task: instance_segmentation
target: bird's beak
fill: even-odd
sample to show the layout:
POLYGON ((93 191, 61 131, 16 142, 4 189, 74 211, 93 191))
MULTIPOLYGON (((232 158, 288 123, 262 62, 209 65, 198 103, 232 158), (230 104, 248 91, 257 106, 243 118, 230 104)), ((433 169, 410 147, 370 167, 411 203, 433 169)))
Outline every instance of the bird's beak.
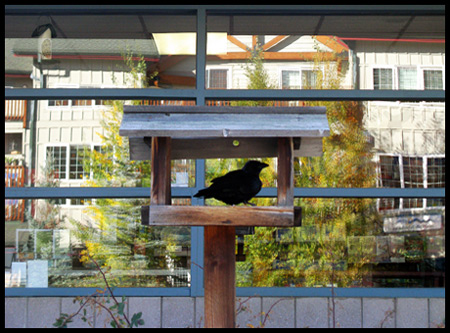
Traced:
POLYGON ((261 169, 268 167, 269 165, 265 163, 260 163, 262 164, 261 169))

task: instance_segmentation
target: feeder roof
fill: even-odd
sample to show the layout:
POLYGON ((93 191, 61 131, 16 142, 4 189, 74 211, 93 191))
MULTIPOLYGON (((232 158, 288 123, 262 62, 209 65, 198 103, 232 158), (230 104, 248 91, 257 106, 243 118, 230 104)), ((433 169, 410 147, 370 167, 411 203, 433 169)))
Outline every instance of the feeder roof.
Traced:
POLYGON ((268 157, 277 156, 278 145, 277 141, 279 137, 294 137, 294 156, 322 156, 322 138, 330 134, 325 107, 240 107, 180 106, 124 106, 124 115, 119 132, 120 135, 129 137, 130 151, 130 158, 134 160, 151 160, 151 154, 150 148, 151 137, 172 137, 171 151, 172 159, 230 158, 247 157, 268 157))
POLYGON ((325 107, 220 107, 198 106, 125 106, 123 118, 119 133, 123 136, 136 137, 154 137, 161 136, 175 138, 225 138, 229 137, 244 138, 256 137, 260 138, 277 137, 324 137, 329 135, 329 129, 325 107))

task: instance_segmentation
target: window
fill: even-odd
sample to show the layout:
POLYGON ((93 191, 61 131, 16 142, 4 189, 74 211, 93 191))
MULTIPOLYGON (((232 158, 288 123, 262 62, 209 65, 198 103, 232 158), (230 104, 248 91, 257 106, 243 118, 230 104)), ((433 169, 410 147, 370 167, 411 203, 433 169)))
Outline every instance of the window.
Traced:
POLYGON ((72 145, 68 146, 47 146, 47 162, 50 157, 50 167, 54 170, 56 179, 65 180, 81 180, 86 177, 86 173, 83 167, 83 158, 85 150, 89 146, 82 145, 72 145), (67 151, 69 151, 69 156, 67 155, 67 151), (67 170, 69 171, 67 174, 67 170))
POLYGON ((72 106, 89 106, 96 105, 94 101, 92 100, 72 100, 72 106))
POLYGON ((5 154, 22 154, 22 134, 20 133, 5 133, 5 154))
POLYGON ((393 76, 392 69, 379 68, 375 68, 373 71, 373 78, 374 90, 378 90, 393 89, 393 76))
MULTIPOLYGON (((71 99, 73 100, 48 100, 48 107, 68 107, 66 108, 73 107, 89 107, 102 106, 107 104, 106 101, 102 100, 87 99, 81 100, 71 99)), ((99 88, 92 86, 82 86, 74 84, 58 84, 53 86, 53 88, 99 88)), ((117 86, 105 86, 100 87, 103 88, 117 88, 117 86)))
MULTIPOLYGON (((378 182, 380 187, 399 188, 441 188, 445 186, 445 156, 436 157, 432 156, 412 156, 390 155, 380 155, 378 164, 379 176, 378 182)), ((384 198, 379 200, 379 210, 401 209, 416 208, 423 208, 435 206, 443 206, 445 202, 441 199, 394 198, 384 198)))
POLYGON ((443 80, 443 69, 423 69, 419 66, 399 66, 401 67, 385 68, 373 68, 373 84, 374 90, 390 89, 409 90, 425 89, 426 90, 440 90, 444 89, 443 80))
POLYGON ((443 88, 443 74, 442 70, 424 70, 424 89, 427 90, 442 90, 443 88))
POLYGON ((78 180, 83 179, 85 175, 85 173, 83 167, 83 160, 84 152, 86 148, 86 146, 78 145, 76 146, 70 146, 70 152, 69 171, 70 169, 69 175, 69 179, 78 180))
MULTIPOLYGON (((403 157, 403 166, 404 184, 404 188, 424 188, 424 174, 423 161, 422 157, 403 157)), ((403 208, 419 208, 423 207, 423 199, 413 198, 404 198, 403 201, 403 208)))
POLYGON ((302 69, 298 70, 281 70, 281 89, 312 89, 316 88, 318 76, 320 71, 316 70, 308 69, 302 69))
POLYGON ((302 70, 302 88, 305 89, 313 89, 316 87, 317 83, 318 75, 318 71, 308 70, 302 70))
MULTIPOLYGON (((400 173, 399 158, 398 156, 384 156, 380 155, 379 158, 379 165, 380 175, 379 179, 380 187, 399 188, 401 187, 400 173)), ((397 209, 399 206, 400 198, 380 198, 379 201, 379 209, 382 210, 397 209)))
POLYGON ((281 74, 282 78, 281 80, 282 82, 282 89, 300 89, 300 71, 294 70, 282 70, 281 74))
POLYGON ((69 105, 69 100, 49 100, 48 102, 48 106, 51 107, 70 106, 69 105))
MULTIPOLYGON (((427 172, 426 176, 427 184, 427 188, 441 188, 445 187, 445 157, 437 158, 431 157, 427 159, 427 172)), ((427 205, 431 207, 432 206, 444 206, 444 199, 427 199, 427 205)))
POLYGON ((404 90, 408 90, 417 89, 417 69, 415 68, 405 67, 402 67, 398 68, 398 85, 399 89, 404 90))
POLYGON ((63 146, 53 146, 51 147, 47 147, 47 161, 50 165, 50 168, 53 168, 54 172, 54 177, 57 179, 66 179, 66 174, 67 168, 66 164, 67 148, 63 146), (49 161, 50 158, 50 163, 49 161))
POLYGON ((207 88, 214 89, 227 89, 228 87, 228 69, 210 69, 206 71, 206 84, 207 88))

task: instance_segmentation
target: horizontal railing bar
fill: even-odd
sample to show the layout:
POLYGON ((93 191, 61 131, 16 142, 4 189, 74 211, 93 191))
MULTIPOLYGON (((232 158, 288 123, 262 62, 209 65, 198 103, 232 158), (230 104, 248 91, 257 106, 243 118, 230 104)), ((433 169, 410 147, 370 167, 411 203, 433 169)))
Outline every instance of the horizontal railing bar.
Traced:
MULTIPOLYGON (((44 199, 67 198, 149 198, 150 194, 150 188, 146 187, 139 188, 115 187, 34 187, 30 188, 26 187, 20 188, 5 188, 5 199, 44 199)), ((299 198, 312 198, 316 197, 323 198, 422 198, 445 198, 445 188, 413 188, 409 189, 393 188, 294 188, 294 197, 299 198)), ((172 187, 172 197, 176 198, 191 197, 199 190, 197 188, 185 187, 172 187)), ((260 197, 277 197, 277 188, 263 188, 257 196, 260 197)))
MULTIPOLYGON (((445 288, 338 288, 322 287, 318 288, 300 287, 236 287, 236 295, 239 297, 363 297, 386 298, 441 298, 445 297, 445 288)), ((5 288, 5 297, 37 297, 41 296, 54 297, 58 296, 63 297, 88 296, 93 294, 100 288, 5 288)), ((168 297, 179 296, 191 296, 191 287, 186 287, 166 288, 162 287, 150 288, 121 288, 119 287, 114 290, 114 295, 119 297, 124 296, 131 297, 138 296, 159 297, 164 296, 168 297)), ((204 296, 202 289, 200 295, 195 296, 204 296)))
POLYGON ((324 100, 328 101, 339 100, 364 101, 401 101, 416 102, 420 101, 431 102, 445 102, 445 90, 328 90, 312 89, 298 90, 294 89, 288 90, 269 89, 265 90, 251 89, 214 89, 212 90, 192 89, 123 89, 119 88, 91 89, 84 88, 80 89, 65 89, 61 88, 49 89, 36 89, 24 88, 22 89, 5 89, 5 99, 29 99, 36 100, 59 99, 91 99, 122 100, 133 99, 137 100, 148 99, 194 99, 201 95, 208 99, 247 100, 324 100))
POLYGON ((298 297, 357 297, 396 298, 441 298, 445 297, 445 288, 370 288, 366 287, 358 288, 341 288, 321 287, 317 288, 303 287, 242 287, 236 289, 236 296, 241 297, 298 297))
POLYGON ((274 89, 270 90, 260 90, 231 89, 227 90, 205 90, 205 97, 208 99, 221 99, 238 100, 249 99, 270 100, 283 99, 319 101, 319 100, 330 101, 348 100, 349 101, 402 101, 417 102, 421 101, 434 102, 445 102, 445 91, 437 90, 429 90, 425 91, 413 90, 332 90, 310 89, 298 90, 294 89, 278 90, 274 89))
MULTIPOLYGON (((100 288, 84 287, 71 287, 55 288, 51 287, 49 288, 5 288, 5 297, 39 297, 43 296, 48 297, 76 297, 89 296, 97 293, 100 288)), ((118 287, 114 289, 114 295, 118 297, 124 296, 131 297, 139 296, 166 297, 171 297, 175 296, 180 297, 189 297, 191 294, 191 287, 177 287, 173 288, 165 287, 139 288, 130 288, 118 287)))

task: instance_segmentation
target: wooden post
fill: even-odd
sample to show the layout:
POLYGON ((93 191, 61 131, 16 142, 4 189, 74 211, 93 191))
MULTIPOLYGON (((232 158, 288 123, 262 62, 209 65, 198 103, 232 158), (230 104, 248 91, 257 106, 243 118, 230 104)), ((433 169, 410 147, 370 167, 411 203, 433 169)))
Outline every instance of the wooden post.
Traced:
POLYGON ((151 145, 151 191, 150 200, 152 205, 171 205, 171 183, 170 179, 171 175, 171 137, 153 137, 151 145))
POLYGON ((277 162, 278 164, 277 171, 278 175, 277 184, 277 194, 278 206, 293 206, 293 158, 294 160, 293 151, 293 139, 288 137, 286 138, 278 138, 278 158, 277 162))
POLYGON ((205 328, 235 328, 235 227, 225 226, 206 226, 204 229, 204 285, 205 299, 204 297, 205 328))

